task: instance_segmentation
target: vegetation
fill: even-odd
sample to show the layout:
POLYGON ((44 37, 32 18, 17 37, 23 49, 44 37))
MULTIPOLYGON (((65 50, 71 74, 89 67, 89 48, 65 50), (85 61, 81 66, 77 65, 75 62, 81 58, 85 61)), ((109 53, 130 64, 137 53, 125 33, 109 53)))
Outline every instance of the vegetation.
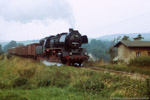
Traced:
POLYGON ((12 47, 14 47, 18 45, 25 45, 22 43, 17 43, 16 41, 12 41, 10 42, 6 45, 5 45, 3 49, 5 51, 3 52, 8 52, 8 49, 12 47))
POLYGON ((130 37, 129 36, 125 36, 121 39, 126 41, 129 40, 130 37))
POLYGON ((139 38, 137 39, 141 40, 145 38, 141 36, 143 35, 139 34, 136 38, 139 38))
POLYGON ((0 56, 3 52, 2 49, 2 45, 0 43, 0 56))
POLYGON ((144 66, 146 67, 142 66, 135 66, 140 64, 137 63, 141 63, 137 61, 135 64, 137 65, 132 64, 131 66, 131 64, 129 65, 125 64, 121 62, 117 64, 108 64, 104 62, 101 60, 99 61, 89 61, 85 63, 85 65, 90 66, 96 67, 109 69, 118 71, 122 71, 126 72, 135 73, 146 75, 150 76, 150 70, 149 66, 144 66))
POLYGON ((0 58, 0 90, 0 96, 1 100, 50 100, 48 99, 65 100, 67 99, 72 100, 84 100, 82 99, 91 100, 91 99, 98 100, 106 100, 111 99, 114 97, 143 97, 147 98, 150 96, 149 93, 150 88, 149 87, 149 80, 145 81, 141 81, 133 80, 127 77, 98 71, 94 71, 87 69, 83 68, 79 68, 68 66, 59 66, 61 67, 53 66, 45 66, 45 65, 41 63, 31 59, 27 59, 13 56, 12 57, 8 59, 6 55, 1 55, 0 58))
POLYGON ((110 56, 108 52, 109 48, 115 44, 113 41, 105 41, 93 39, 87 44, 83 45, 83 47, 85 47, 87 49, 88 53, 92 54, 94 57, 94 58, 99 60, 100 59, 104 59, 102 60, 109 61, 110 60, 110 56))
POLYGON ((149 67, 150 65, 150 57, 148 56, 144 56, 142 57, 137 57, 135 58, 130 60, 129 64, 134 66, 138 66, 147 67, 145 66, 149 67))

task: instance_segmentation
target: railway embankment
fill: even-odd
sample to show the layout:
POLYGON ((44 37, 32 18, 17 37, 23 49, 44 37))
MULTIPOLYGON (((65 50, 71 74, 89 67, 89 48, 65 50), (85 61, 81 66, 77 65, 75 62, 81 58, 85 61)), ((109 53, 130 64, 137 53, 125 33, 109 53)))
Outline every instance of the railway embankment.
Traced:
POLYGON ((79 99, 78 100, 88 99, 91 100, 91 99, 98 100, 106 100, 118 98, 122 98, 120 99, 126 98, 130 99, 137 98, 143 98, 148 99, 150 96, 149 79, 143 80, 132 79, 132 78, 118 74, 113 74, 109 72, 97 71, 85 68, 79 68, 63 65, 58 67, 54 65, 47 66, 43 64, 44 63, 32 59, 19 57, 4 54, 6 55, 0 55, 0 98, 3 100, 44 100, 55 99, 60 100, 64 99, 64 100, 68 99, 73 100, 79 99))

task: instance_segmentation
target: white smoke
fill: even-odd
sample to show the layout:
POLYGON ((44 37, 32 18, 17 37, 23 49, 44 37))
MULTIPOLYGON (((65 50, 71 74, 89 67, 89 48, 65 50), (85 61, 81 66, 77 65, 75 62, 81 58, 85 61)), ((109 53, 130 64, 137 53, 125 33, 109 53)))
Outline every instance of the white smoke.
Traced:
POLYGON ((44 60, 41 62, 47 66, 51 66, 55 65, 59 67, 63 65, 62 64, 53 62, 50 62, 46 60, 44 60))

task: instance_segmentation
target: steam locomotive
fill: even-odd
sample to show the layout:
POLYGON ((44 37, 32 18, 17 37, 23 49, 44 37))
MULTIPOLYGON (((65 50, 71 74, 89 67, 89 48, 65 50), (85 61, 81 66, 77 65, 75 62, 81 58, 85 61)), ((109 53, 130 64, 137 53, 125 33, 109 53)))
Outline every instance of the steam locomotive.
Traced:
POLYGON ((11 47, 8 51, 9 53, 21 56, 27 57, 31 57, 35 58, 39 60, 42 59, 46 59, 53 62, 60 62, 64 64, 71 65, 77 64, 80 65, 86 60, 89 58, 88 54, 85 48, 81 48, 82 44, 84 44, 88 43, 88 39, 86 35, 84 35, 82 36, 77 30, 69 29, 69 32, 58 34, 56 36, 52 36, 46 37, 42 39, 41 39, 39 43, 30 44, 26 46, 20 46, 12 48, 11 47))

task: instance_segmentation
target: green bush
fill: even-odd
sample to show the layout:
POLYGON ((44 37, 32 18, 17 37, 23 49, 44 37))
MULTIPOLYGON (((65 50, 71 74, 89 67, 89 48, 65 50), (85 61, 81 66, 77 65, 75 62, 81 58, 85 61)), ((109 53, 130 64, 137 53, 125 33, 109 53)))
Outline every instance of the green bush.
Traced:
POLYGON ((17 94, 6 94, 8 95, 3 95, 1 96, 0 94, 0 100, 29 100, 26 98, 22 97, 17 94))
POLYGON ((94 93, 98 93, 101 92, 104 88, 105 87, 103 82, 101 82, 101 80, 97 78, 93 77, 90 78, 86 80, 80 80, 76 85, 75 83, 75 87, 82 91, 94 93))
POLYGON ((0 60, 4 60, 5 57, 4 54, 0 56, 0 60))
POLYGON ((20 87, 26 85, 28 82, 28 80, 24 78, 17 78, 12 82, 12 86, 15 88, 16 87, 20 87))
POLYGON ((1 83, 0 81, 0 89, 3 89, 11 87, 7 84, 1 83))
POLYGON ((4 52, 0 52, 0 55, 4 54, 4 52))
POLYGON ((66 73, 61 71, 62 70, 57 70, 55 73, 51 83, 51 85, 63 88, 63 87, 68 86, 68 85, 70 82, 71 76, 69 72, 66 73))
POLYGON ((30 78, 34 76, 36 72, 36 67, 33 67, 31 68, 18 70, 18 75, 19 73, 20 77, 30 78))
POLYGON ((138 66, 150 66, 150 57, 148 56, 144 56, 146 57, 137 57, 131 60, 130 59, 129 65, 138 66))
POLYGON ((37 85, 39 87, 43 87, 48 86, 52 83, 51 82, 50 80, 42 80, 40 81, 39 81, 37 85))
POLYGON ((7 59, 13 58, 12 57, 12 55, 10 54, 8 54, 6 55, 7 59))

